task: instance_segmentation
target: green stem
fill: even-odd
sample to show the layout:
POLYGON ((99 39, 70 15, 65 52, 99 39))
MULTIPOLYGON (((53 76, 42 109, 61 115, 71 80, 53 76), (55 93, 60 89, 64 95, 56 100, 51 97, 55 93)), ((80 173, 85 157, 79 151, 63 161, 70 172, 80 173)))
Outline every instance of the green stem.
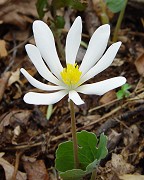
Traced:
POLYGON ((123 18, 125 10, 127 3, 128 0, 125 0, 124 6, 122 10, 120 12, 117 23, 115 28, 113 37, 112 41, 115 42, 117 41, 118 33, 119 29, 120 29, 123 18))
POLYGON ((65 59, 64 53, 64 49, 61 42, 60 38, 60 34, 62 34, 58 31, 61 31, 57 29, 57 31, 55 28, 55 36, 57 45, 58 51, 60 55, 63 60, 65 59))
POLYGON ((95 180, 96 178, 97 172, 96 174, 96 169, 94 169, 92 173, 91 178, 90 180, 95 180))
POLYGON ((72 100, 70 100, 70 105, 71 119, 71 127, 72 135, 73 145, 74 159, 75 167, 76 169, 79 168, 79 164, 78 153, 78 145, 77 141, 76 128, 76 122, 75 117, 74 104, 72 100))
POLYGON ((102 0, 100 0, 101 9, 102 11, 100 15, 101 20, 102 24, 108 24, 109 22, 109 18, 106 12, 106 5, 104 1, 102 0))
MULTIPOLYGON (((58 29, 55 27, 55 23, 54 25, 54 29, 52 30, 54 30, 54 34, 56 41, 57 46, 59 54, 64 61, 65 58, 64 53, 64 49, 62 45, 60 37, 61 33, 60 29, 58 29)), ((51 13, 54 19, 55 21, 56 19, 56 14, 57 16, 55 7, 52 3, 51 9, 51 13)), ((53 4, 53 1, 52 2, 53 4)))

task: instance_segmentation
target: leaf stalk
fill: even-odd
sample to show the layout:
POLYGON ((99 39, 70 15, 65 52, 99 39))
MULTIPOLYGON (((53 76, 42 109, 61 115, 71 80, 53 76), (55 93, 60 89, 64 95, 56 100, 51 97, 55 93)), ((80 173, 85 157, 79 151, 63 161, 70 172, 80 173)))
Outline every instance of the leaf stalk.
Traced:
POLYGON ((78 144, 77 140, 76 127, 76 122, 75 115, 74 104, 72 100, 70 100, 69 105, 70 103, 70 107, 71 119, 71 125, 72 137, 73 145, 74 159, 74 164, 76 165, 74 165, 77 170, 79 168, 79 164, 78 151, 78 144))

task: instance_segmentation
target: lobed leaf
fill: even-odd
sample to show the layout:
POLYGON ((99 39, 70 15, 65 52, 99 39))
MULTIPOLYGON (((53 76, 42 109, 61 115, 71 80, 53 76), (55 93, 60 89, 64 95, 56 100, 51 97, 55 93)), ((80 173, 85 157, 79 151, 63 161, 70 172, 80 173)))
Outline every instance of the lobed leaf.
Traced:
POLYGON ((48 5, 48 4, 47 0, 37 0, 36 5, 37 11, 40 19, 42 19, 43 18, 45 14, 44 10, 48 5))
POLYGON ((125 2, 125 0, 106 0, 106 4, 110 10, 114 13, 116 13, 122 10, 124 6, 125 2))
POLYGON ((68 141, 60 144, 56 152, 56 161, 55 159, 56 169, 60 172, 60 176, 65 180, 79 180, 84 176, 90 173, 96 168, 99 163, 101 159, 105 158, 108 152, 106 147, 107 141, 107 137, 103 134, 101 134, 100 139, 98 144, 98 140, 95 134, 84 130, 85 131, 77 132, 78 146, 79 144, 78 153, 80 163, 80 167, 79 169, 75 169, 74 166, 74 162, 73 145, 72 141, 68 141))
POLYGON ((56 0, 53 0, 52 3, 53 8, 58 9, 62 7, 70 7, 76 10, 83 11, 84 10, 86 6, 79 1, 71 0, 58 0, 60 1, 56 0))

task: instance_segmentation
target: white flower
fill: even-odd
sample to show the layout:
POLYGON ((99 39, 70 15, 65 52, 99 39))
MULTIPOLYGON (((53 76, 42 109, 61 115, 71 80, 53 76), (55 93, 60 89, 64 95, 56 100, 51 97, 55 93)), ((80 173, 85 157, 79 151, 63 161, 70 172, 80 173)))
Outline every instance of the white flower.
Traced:
POLYGON ((40 75, 45 79, 55 85, 48 85, 38 81, 29 74, 25 69, 21 68, 21 72, 34 87, 47 91, 49 93, 44 93, 28 92, 24 97, 24 101, 29 104, 46 105, 53 104, 59 101, 68 94, 69 98, 77 105, 83 104, 84 102, 81 98, 78 93, 98 95, 102 95, 107 92, 124 84, 125 84, 126 80, 124 77, 116 77, 99 82, 95 83, 82 85, 84 83, 88 80, 104 70, 109 67, 115 57, 118 50, 121 44, 121 42, 114 43, 109 47, 105 53, 104 52, 106 49, 110 33, 110 27, 108 24, 100 26, 94 33, 89 43, 88 48, 81 64, 79 68, 76 62, 76 58, 79 47, 80 46, 82 30, 82 22, 80 17, 77 17, 69 31, 66 40, 65 55, 66 53, 66 68, 63 68, 57 54, 54 38, 52 33, 49 27, 43 22, 39 20, 34 21, 33 26, 33 30, 36 46, 29 44, 25 46, 27 53, 40 75), (57 91, 55 92, 49 92, 51 91, 57 91))

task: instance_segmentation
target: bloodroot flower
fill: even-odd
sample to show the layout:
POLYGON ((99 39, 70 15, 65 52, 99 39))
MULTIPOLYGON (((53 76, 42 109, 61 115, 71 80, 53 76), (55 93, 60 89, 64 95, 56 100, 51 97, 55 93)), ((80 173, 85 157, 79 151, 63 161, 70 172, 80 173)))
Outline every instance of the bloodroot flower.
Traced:
POLYGON ((33 26, 33 30, 36 46, 29 44, 25 46, 27 53, 32 62, 41 76, 49 82, 50 82, 54 85, 45 84, 37 80, 30 75, 25 69, 21 68, 22 73, 33 86, 39 89, 46 91, 48 93, 44 93, 28 92, 24 97, 24 101, 29 104, 46 105, 53 104, 59 101, 68 94, 69 99, 73 101, 76 105, 80 105, 84 103, 79 94, 78 93, 93 95, 102 95, 107 92, 124 84, 125 84, 126 80, 124 77, 116 77, 102 81, 90 84, 84 84, 85 82, 104 70, 111 65, 111 64, 122 42, 117 42, 111 45, 105 53, 110 33, 110 27, 108 24, 100 26, 94 33, 91 38, 86 53, 80 66, 76 62, 76 58, 79 47, 80 46, 82 30, 82 22, 80 17, 77 17, 69 31, 66 40, 65 54, 66 58, 66 66, 67 67, 63 68, 57 54, 54 38, 52 33, 49 27, 43 22, 39 20, 34 21, 33 26))

